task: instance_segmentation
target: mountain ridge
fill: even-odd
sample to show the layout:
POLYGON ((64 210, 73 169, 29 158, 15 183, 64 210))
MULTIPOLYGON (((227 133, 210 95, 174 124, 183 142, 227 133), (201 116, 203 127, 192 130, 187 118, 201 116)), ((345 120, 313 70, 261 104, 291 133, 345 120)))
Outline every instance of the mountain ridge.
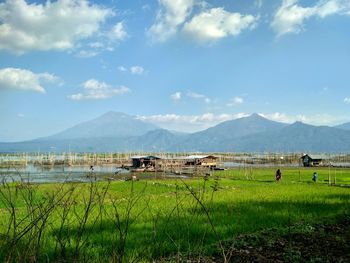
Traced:
POLYGON ((73 126, 60 132, 50 136, 42 138, 36 140, 42 140, 73 139, 105 137, 125 137, 141 135, 149 131, 154 130, 160 128, 157 126, 140 120, 133 116, 120 112, 110 111, 102 115, 91 120, 86 121, 73 126))
POLYGON ((347 130, 350 130, 350 122, 346 122, 348 123, 344 123, 336 126, 334 127, 336 128, 347 130))
POLYGON ((139 120, 132 116, 119 112, 109 112, 92 120, 78 124, 56 135, 29 141, 10 143, 0 143, 0 152, 39 151, 66 151, 89 152, 125 152, 129 151, 168 152, 273 152, 350 152, 350 130, 343 129, 338 127, 316 126, 299 122, 288 124, 269 120, 258 114, 253 114, 247 117, 226 121, 202 131, 190 134, 166 130, 139 120))

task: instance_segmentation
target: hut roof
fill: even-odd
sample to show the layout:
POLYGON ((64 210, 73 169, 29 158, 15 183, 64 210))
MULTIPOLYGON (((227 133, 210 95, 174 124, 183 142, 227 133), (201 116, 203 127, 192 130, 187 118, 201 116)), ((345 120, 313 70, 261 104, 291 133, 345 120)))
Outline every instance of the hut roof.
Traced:
POLYGON ((305 154, 300 158, 303 158, 307 156, 314 160, 327 159, 329 158, 329 156, 320 154, 305 154))
POLYGON ((152 160, 156 159, 160 159, 162 158, 155 156, 149 155, 147 156, 132 156, 131 159, 151 159, 152 160))
POLYGON ((218 158, 212 155, 191 155, 184 158, 188 160, 198 159, 202 159, 209 158, 216 159, 218 158))

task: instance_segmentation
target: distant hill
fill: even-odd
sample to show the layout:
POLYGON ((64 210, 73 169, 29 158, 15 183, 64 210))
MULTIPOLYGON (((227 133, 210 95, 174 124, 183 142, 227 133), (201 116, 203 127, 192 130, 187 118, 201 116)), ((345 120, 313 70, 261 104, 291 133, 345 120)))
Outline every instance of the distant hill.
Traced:
POLYGON ((68 151, 77 152, 113 152, 117 149, 121 149, 123 145, 121 140, 118 138, 92 138, 62 139, 54 140, 56 139, 35 140, 22 142, 8 143, 0 143, 0 152, 70 152, 68 151))
POLYGON ((126 141, 127 146, 135 151, 150 151, 155 152, 176 151, 181 151, 176 146, 182 143, 182 142, 187 136, 186 134, 182 134, 174 133, 164 129, 159 129, 157 130, 151 131, 141 136, 132 137, 126 141))
POLYGON ((75 126, 58 134, 48 137, 30 141, 11 143, 0 143, 0 152, 19 152, 54 151, 61 152, 65 151, 88 152, 126 152, 130 151, 167 152, 182 152, 186 151, 197 152, 350 152, 350 131, 340 127, 314 126, 298 122, 290 125, 269 120, 264 118, 257 114, 247 117, 224 122, 200 132, 188 134, 160 129, 153 125, 136 119, 131 116, 121 113, 110 112, 98 118, 75 126))
POLYGON ((337 126, 334 128, 337 128, 345 130, 350 130, 350 122, 347 123, 345 123, 337 126))
POLYGON ((57 134, 44 138, 38 140, 55 140, 70 139, 103 138, 110 138, 125 137, 136 136, 141 135, 149 131, 154 130, 159 128, 152 124, 139 120, 132 116, 128 115, 124 113, 116 112, 111 111, 99 117, 94 119, 74 126, 57 134))
POLYGON ((253 134, 265 132, 278 130, 286 126, 287 124, 282 123, 269 120, 255 113, 250 116, 228 121, 223 122, 215 126, 199 132, 189 135, 185 142, 183 146, 184 150, 199 151, 215 151, 218 149, 223 149, 235 151, 235 149, 227 149, 227 145, 239 138, 253 134))
POLYGON ((231 147, 239 151, 255 151, 262 152, 266 151, 273 152, 279 151, 280 152, 346 152, 350 151, 350 131, 343 130, 326 126, 314 126, 305 124, 300 122, 295 123, 287 126, 279 130, 246 136, 237 141, 232 142, 231 147))
POLYGON ((111 152, 148 151, 161 152, 169 150, 169 147, 175 145, 181 141, 186 135, 178 135, 163 129, 158 129, 156 130, 150 131, 141 136, 117 137, 106 137, 86 138, 64 139, 54 139, 36 140, 12 143, 0 143, 0 152, 35 152, 39 151, 44 152, 50 152, 54 151, 59 152, 66 152, 70 151, 81 152, 111 152))

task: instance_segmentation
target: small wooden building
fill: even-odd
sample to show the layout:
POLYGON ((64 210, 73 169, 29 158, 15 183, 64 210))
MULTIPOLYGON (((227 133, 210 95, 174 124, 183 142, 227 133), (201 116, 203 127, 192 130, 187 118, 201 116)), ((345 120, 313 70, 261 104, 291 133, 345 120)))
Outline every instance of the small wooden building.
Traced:
POLYGON ((309 167, 322 166, 324 163, 324 156, 320 155, 315 155, 305 154, 300 158, 301 160, 301 162, 304 167, 309 167))
POLYGON ((217 163, 216 164, 217 157, 216 157, 212 155, 190 155, 185 158, 185 165, 191 165, 207 167, 216 167, 217 163))
POLYGON ((156 165, 156 161, 161 159, 160 157, 154 156, 135 156, 131 157, 132 161, 132 167, 135 168, 144 168, 155 167, 156 165))

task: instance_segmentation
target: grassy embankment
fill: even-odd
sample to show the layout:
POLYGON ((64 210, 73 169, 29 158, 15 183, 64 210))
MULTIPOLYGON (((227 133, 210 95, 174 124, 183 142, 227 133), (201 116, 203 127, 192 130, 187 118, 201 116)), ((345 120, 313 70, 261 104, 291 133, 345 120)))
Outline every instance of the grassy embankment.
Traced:
POLYGON ((81 184, 47 184, 37 185, 22 183, 3 184, 0 189, 0 255, 1 261, 63 260, 136 262, 158 260, 162 258, 171 258, 175 260, 181 257, 214 256, 229 259, 230 245, 238 234, 252 233, 264 229, 274 228, 278 232, 285 233, 292 224, 299 224, 301 229, 308 230, 310 225, 324 221, 331 221, 339 215, 349 213, 350 201, 350 188, 333 186, 329 186, 328 179, 339 184, 350 184, 350 170, 342 169, 317 169, 319 176, 318 184, 311 181, 313 169, 282 168, 283 178, 279 184, 274 181, 274 169, 243 168, 226 171, 217 171, 207 178, 197 178, 186 180, 153 180, 130 182, 96 182, 81 184))

